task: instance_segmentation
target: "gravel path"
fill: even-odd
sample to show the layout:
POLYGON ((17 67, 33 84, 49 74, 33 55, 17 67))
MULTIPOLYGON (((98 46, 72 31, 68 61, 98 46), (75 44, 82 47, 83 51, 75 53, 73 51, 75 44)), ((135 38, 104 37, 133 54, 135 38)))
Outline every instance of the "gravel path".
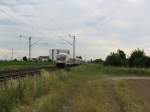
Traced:
POLYGON ((130 77, 132 76, 120 77, 116 76, 118 77, 106 77, 106 79, 111 80, 150 80, 150 77, 142 77, 134 76, 130 77))

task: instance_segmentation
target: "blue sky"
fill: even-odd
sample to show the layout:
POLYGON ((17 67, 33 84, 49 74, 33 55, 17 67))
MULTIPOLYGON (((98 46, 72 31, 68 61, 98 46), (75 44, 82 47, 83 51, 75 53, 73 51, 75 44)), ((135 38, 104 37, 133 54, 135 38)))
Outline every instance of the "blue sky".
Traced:
MULTIPOLYGON (((33 52, 31 56, 36 57, 39 55, 48 55, 48 50, 52 48, 57 48, 72 49, 71 46, 64 42, 63 39, 65 39, 71 42, 71 40, 68 35, 70 34, 79 36, 77 39, 77 54, 85 57, 86 58, 98 58, 100 57, 104 59, 111 51, 114 51, 120 48, 127 52, 128 55, 133 49, 139 48, 144 49, 149 56, 150 54, 150 21, 149 23, 150 17, 149 11, 150 9, 150 0, 1 0, 0 5, 0 58, 10 58, 11 54, 11 49, 13 48, 15 53, 14 56, 17 57, 21 57, 28 54, 28 40, 24 38, 19 38, 19 35, 22 35, 26 37, 31 36, 43 38, 42 39, 41 43, 48 43, 47 46, 40 43, 32 48, 33 52)), ((34 38, 33 41, 39 40, 38 38, 34 38)))

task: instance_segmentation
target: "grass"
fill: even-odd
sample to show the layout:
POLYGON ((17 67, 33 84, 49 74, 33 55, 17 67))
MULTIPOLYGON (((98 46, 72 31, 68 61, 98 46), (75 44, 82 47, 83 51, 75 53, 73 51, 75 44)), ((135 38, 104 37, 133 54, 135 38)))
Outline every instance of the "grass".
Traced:
POLYGON ((98 80, 93 80, 86 83, 80 91, 80 95, 79 93, 72 103, 72 105, 69 110, 69 112, 146 112, 150 111, 148 108, 148 107, 145 106, 144 101, 141 96, 138 96, 135 91, 131 90, 134 88, 130 88, 128 84, 127 84, 125 80, 119 81, 110 81, 112 80, 104 81, 100 79, 98 80))
POLYGON ((3 112, 24 112, 29 111, 42 112, 39 110, 46 110, 43 112, 47 112, 51 111, 54 112, 58 112, 57 107, 61 106, 64 101, 66 97, 64 96, 68 96, 73 91, 73 87, 77 86, 79 84, 75 82, 78 80, 78 77, 74 78, 71 77, 75 77, 70 75, 63 71, 59 70, 61 71, 53 72, 49 74, 48 72, 44 71, 42 76, 40 77, 35 77, 29 78, 22 80, 15 80, 9 81, 5 86, 5 84, 0 86, 2 86, 0 90, 0 110, 3 112), (49 105, 47 105, 47 102, 49 102, 49 105))
POLYGON ((36 62, 30 61, 32 62, 27 61, 29 62, 19 61, 0 61, 0 71, 9 70, 18 70, 23 69, 36 68, 50 65, 54 65, 53 64, 52 62, 42 62, 38 61, 40 62, 36 62))
POLYGON ((82 65, 84 66, 76 67, 71 69, 52 71, 54 72, 49 73, 43 70, 41 76, 37 77, 31 77, 20 80, 11 80, 6 83, 0 85, 1 86, 0 91, 0 112, 59 112, 63 112, 63 106, 69 105, 68 111, 70 112, 117 112, 122 112, 119 110, 123 110, 127 112, 139 112, 148 111, 144 106, 143 99, 134 92, 130 87, 126 81, 120 81, 120 82, 108 80, 104 80, 106 76, 119 76, 130 75, 134 76, 136 75, 149 76, 150 70, 148 69, 137 69, 123 68, 105 67, 98 65, 82 65))
POLYGON ((101 73, 106 74, 113 75, 117 76, 115 75, 120 76, 133 76, 131 75, 136 76, 149 76, 150 74, 150 69, 142 68, 130 68, 118 67, 120 68, 114 67, 101 67, 100 66, 101 70, 100 69, 101 73))
POLYGON ((118 67, 106 66, 94 64, 90 65, 87 65, 80 68, 77 68, 77 70, 81 75, 82 73, 88 75, 90 74, 91 75, 101 75, 116 76, 150 76, 150 69, 148 68, 132 68, 118 67))
POLYGON ((76 97, 72 103, 72 106, 70 107, 69 112, 112 112, 112 108, 111 101, 110 97, 108 96, 109 92, 107 91, 105 91, 105 86, 104 84, 105 82, 101 80, 98 81, 94 80, 93 81, 89 81, 84 84, 80 91, 80 94, 76 96, 76 97))
POLYGON ((115 81, 115 92, 118 97, 120 103, 123 110, 123 111, 128 112, 139 112, 150 111, 147 109, 149 108, 145 106, 144 101, 141 96, 138 96, 134 90, 132 89, 134 88, 130 88, 130 87, 127 83, 126 81, 115 81))

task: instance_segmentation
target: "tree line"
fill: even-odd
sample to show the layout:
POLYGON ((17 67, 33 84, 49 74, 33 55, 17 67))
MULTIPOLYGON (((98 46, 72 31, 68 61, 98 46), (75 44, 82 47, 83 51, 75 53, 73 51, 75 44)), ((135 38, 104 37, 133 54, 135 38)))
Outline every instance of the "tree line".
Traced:
POLYGON ((150 67, 150 57, 146 55, 147 54, 143 51, 145 50, 137 49, 136 49, 133 51, 132 52, 128 58, 126 54, 123 50, 118 49, 120 50, 117 50, 117 52, 112 52, 106 57, 105 61, 103 61, 100 59, 95 60, 95 62, 103 63, 105 65, 109 66, 126 67, 144 67, 142 68, 146 67, 144 68, 150 67))

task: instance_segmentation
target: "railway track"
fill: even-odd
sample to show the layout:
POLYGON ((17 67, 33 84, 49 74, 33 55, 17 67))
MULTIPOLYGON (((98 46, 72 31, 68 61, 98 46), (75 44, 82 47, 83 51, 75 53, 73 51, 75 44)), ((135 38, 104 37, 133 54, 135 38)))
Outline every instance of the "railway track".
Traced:
POLYGON ((6 81, 12 79, 16 79, 26 77, 38 75, 42 74, 41 73, 41 69, 53 70, 57 67, 53 66, 45 66, 47 67, 43 67, 31 69, 17 70, 4 71, 0 71, 0 81, 3 82, 1 81, 6 81))

